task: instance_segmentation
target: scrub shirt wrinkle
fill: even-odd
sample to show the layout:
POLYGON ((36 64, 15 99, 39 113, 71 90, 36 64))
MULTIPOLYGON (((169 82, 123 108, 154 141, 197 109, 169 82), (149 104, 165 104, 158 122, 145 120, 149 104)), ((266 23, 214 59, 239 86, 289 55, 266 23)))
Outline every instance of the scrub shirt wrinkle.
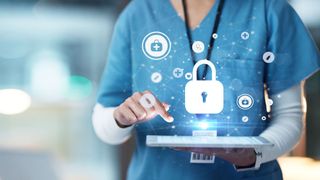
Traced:
MULTIPOLYGON (((161 117, 157 117, 148 122, 136 124, 136 150, 132 158, 127 176, 127 180, 174 180, 178 179, 193 180, 253 179, 258 180, 282 179, 281 170, 276 160, 262 164, 259 170, 241 172, 237 172, 232 164, 216 157, 214 163, 208 164, 198 164, 190 163, 190 153, 178 151, 167 148, 151 148, 146 146, 146 135, 187 135, 191 136, 193 131, 204 129, 198 125, 203 122, 207 124, 206 130, 215 130, 219 136, 259 136, 268 126, 271 120, 267 111, 267 106, 264 92, 266 87, 269 94, 277 94, 297 84, 308 77, 319 69, 319 52, 302 22, 290 5, 282 0, 226 0, 223 10, 214 47, 210 60, 216 67, 216 77, 212 77, 210 68, 205 80, 215 79, 224 85, 224 107, 222 113, 205 115, 200 118, 187 112, 185 106, 185 85, 191 80, 185 75, 192 73, 193 67, 184 21, 177 13, 171 4, 170 0, 133 0, 121 14, 116 24, 109 52, 107 64, 102 79, 98 102, 106 107, 115 107, 119 105, 134 92, 149 90, 161 101, 171 105, 169 112, 175 119, 173 123, 167 123, 161 117), (250 107, 239 106, 239 98, 244 96, 252 100, 250 107), (152 48, 156 51, 167 49, 160 58, 158 53, 150 53, 148 48, 152 48), (177 69, 183 71, 182 76, 174 73, 177 69), (146 42, 154 36, 153 42, 146 42), (153 43, 154 47, 148 47, 153 43)), ((204 50, 195 56, 197 61, 205 59, 217 10, 217 5, 221 0, 217 0, 215 4, 199 26, 192 30, 193 41, 201 41, 204 45, 204 50)), ((199 73, 203 72, 204 66, 200 66, 199 73)))

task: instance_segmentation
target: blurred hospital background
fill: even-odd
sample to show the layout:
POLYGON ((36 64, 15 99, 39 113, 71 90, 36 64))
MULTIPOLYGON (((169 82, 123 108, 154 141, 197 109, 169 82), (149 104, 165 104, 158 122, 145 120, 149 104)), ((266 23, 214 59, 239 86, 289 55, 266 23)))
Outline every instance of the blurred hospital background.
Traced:
MULTIPOLYGON (((126 168, 134 145, 132 140, 122 146, 112 146, 104 144, 97 139, 91 126, 91 115, 101 74, 106 61, 107 52, 114 23, 119 13, 128 2, 117 0, 0 0, 0 180, 52 180, 56 179, 69 180, 116 180, 125 179, 126 168)), ((291 180, 306 179, 313 180, 320 179, 320 113, 319 109, 320 95, 320 74, 318 73, 309 79, 306 86, 308 105, 308 112, 306 120, 306 132, 299 146, 292 152, 280 160, 284 173, 285 179, 291 180)), ((320 0, 293 0, 290 1, 308 27, 316 42, 320 47, 320 0)))

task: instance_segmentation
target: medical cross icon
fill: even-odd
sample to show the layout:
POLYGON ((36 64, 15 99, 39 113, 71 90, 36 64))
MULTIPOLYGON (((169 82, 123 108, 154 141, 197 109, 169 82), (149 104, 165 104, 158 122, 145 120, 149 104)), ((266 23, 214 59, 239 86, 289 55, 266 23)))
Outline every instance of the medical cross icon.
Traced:
POLYGON ((241 38, 244 40, 245 40, 249 39, 250 35, 248 32, 244 32, 241 34, 241 38))
POLYGON ((157 52, 160 48, 161 47, 157 44, 156 43, 153 47, 157 52))
POLYGON ((183 69, 179 68, 175 68, 173 71, 173 76, 176 78, 181 78, 183 75, 183 69))

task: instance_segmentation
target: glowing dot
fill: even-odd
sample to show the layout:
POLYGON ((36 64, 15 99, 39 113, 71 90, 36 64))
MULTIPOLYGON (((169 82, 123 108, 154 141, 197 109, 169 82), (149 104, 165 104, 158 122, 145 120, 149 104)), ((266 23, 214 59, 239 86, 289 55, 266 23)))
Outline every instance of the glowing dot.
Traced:
POLYGON ((207 122, 200 122, 199 125, 200 128, 204 130, 208 129, 209 126, 207 122))

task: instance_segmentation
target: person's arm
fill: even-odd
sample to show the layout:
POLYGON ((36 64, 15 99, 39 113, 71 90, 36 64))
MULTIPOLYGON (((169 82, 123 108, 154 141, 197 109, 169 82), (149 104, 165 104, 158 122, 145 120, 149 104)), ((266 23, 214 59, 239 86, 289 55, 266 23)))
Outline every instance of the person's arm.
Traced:
POLYGON ((278 94, 271 96, 273 103, 271 110, 271 122, 268 128, 263 132, 260 135, 274 144, 274 147, 266 147, 262 149, 258 152, 256 152, 256 161, 253 167, 247 168, 236 168, 240 171, 247 170, 254 170, 259 168, 261 164, 274 160, 288 152, 294 148, 294 147, 299 141, 303 131, 304 126, 303 122, 303 118, 306 111, 306 104, 305 99, 303 93, 303 83, 295 86, 278 94))
POLYGON ((151 108, 147 108, 140 104, 140 100, 144 95, 153 93, 146 91, 141 93, 137 92, 128 98, 116 108, 112 107, 105 108, 100 104, 96 104, 93 114, 92 118, 93 124, 94 129, 97 135, 102 141, 106 143, 115 145, 120 144, 124 142, 130 138, 132 130, 135 124, 140 123, 147 121, 152 120, 155 116, 160 115, 165 121, 169 123, 173 122, 173 117, 167 112, 170 106, 168 104, 161 102, 155 97, 155 101, 151 108))
POLYGON ((263 149, 261 161, 262 163, 267 162, 273 160, 290 151, 299 141, 303 131, 304 125, 303 118, 306 112, 306 104, 305 99, 303 93, 303 87, 302 83, 291 88, 277 95, 270 96, 273 101, 271 116, 271 124, 260 136, 265 138, 274 144, 274 146, 270 148, 263 149))
POLYGON ((113 114, 116 108, 112 107, 107 108, 102 106, 101 104, 96 104, 93 111, 92 120, 94 130, 99 139, 106 143, 116 145, 121 144, 128 140, 131 136, 131 131, 132 133, 133 126, 128 127, 126 128, 122 128, 117 124, 115 118, 114 120, 113 114))
POLYGON ((211 155, 213 154, 235 165, 235 167, 238 171, 253 170, 259 169, 260 165, 262 164, 276 159, 282 155, 290 151, 298 142, 302 133, 303 125, 303 117, 305 108, 303 107, 305 104, 303 100, 302 91, 302 85, 297 85, 277 94, 270 97, 273 101, 271 116, 272 114, 270 126, 259 136, 266 138, 266 139, 275 144, 272 148, 265 148, 258 152, 255 152, 254 149, 249 148, 245 149, 227 149, 229 150, 218 148, 213 149, 211 148, 177 148, 177 150, 189 151, 199 153, 209 154, 211 155))

